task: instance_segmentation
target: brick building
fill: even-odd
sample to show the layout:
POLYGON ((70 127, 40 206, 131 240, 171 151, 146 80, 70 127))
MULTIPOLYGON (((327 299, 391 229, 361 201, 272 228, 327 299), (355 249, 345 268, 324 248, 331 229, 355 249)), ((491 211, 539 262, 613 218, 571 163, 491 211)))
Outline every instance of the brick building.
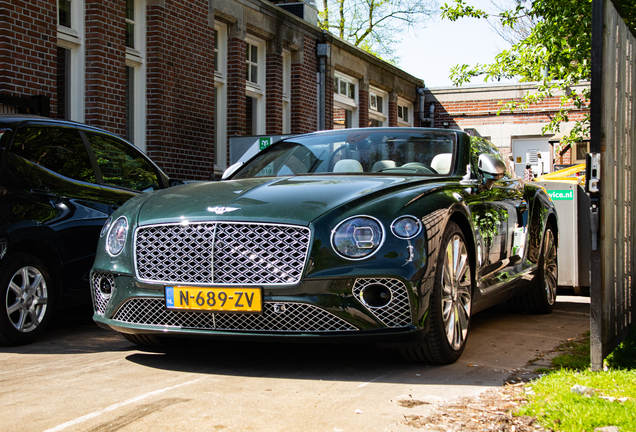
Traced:
POLYGON ((317 11, 313 3, 277 4, 264 0, 13 0, 0 2, 0 107, 3 112, 26 111, 84 122, 122 135, 149 154, 171 176, 188 179, 208 179, 215 164, 224 169, 229 163, 229 138, 251 135, 303 133, 323 128, 377 125, 416 125, 417 93, 423 81, 347 43, 334 38, 317 27, 317 11))
POLYGON ((578 143, 575 149, 558 145, 562 136, 571 130, 573 122, 581 119, 589 113, 589 109, 574 110, 569 118, 570 123, 562 124, 560 134, 543 133, 543 129, 560 109, 561 99, 556 96, 545 100, 524 110, 509 111, 505 110, 499 113, 500 108, 507 102, 513 100, 521 102, 525 94, 534 91, 535 85, 531 84, 520 84, 471 85, 459 88, 454 87, 434 88, 426 89, 426 116, 432 119, 433 126, 465 130, 469 132, 489 139, 500 148, 505 156, 513 156, 516 174, 521 175, 528 161, 538 174, 553 171, 554 167, 584 162, 588 147, 588 141, 578 143))

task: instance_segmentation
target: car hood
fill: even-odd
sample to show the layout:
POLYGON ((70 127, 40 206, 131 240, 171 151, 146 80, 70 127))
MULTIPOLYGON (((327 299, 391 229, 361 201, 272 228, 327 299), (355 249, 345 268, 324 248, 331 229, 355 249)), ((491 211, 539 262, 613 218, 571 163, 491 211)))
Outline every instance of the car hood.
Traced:
POLYGON ((327 212, 344 204, 365 196, 404 187, 414 183, 431 182, 422 178, 392 177, 345 177, 313 176, 309 177, 273 178, 264 178, 217 182, 204 182, 175 187, 150 194, 140 210, 138 221, 139 225, 183 221, 224 220, 263 221, 306 225, 327 212))

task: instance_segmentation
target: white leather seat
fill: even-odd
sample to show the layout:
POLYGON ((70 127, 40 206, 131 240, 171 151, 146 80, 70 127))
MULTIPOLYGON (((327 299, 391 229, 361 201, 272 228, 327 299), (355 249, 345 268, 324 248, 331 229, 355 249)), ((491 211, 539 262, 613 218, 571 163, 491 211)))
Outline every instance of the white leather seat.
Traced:
POLYGON ((431 163, 431 167, 439 174, 447 174, 450 172, 452 159, 452 153, 442 153, 437 155, 432 159, 431 163))
POLYGON ((395 168, 396 166, 396 162, 392 160, 381 160, 375 162, 372 167, 372 172, 376 172, 385 169, 391 168, 395 168))
POLYGON ((363 172, 363 168, 359 161, 352 159, 342 159, 334 164, 333 172, 363 172))

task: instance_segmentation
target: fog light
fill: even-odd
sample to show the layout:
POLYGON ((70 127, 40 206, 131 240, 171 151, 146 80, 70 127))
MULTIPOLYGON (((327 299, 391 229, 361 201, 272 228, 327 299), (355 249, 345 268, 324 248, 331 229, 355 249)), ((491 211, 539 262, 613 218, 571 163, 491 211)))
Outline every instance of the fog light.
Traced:
POLYGON ((391 302, 392 297, 392 293, 390 289, 384 285, 377 284, 373 284, 365 287, 360 293, 360 298, 363 303, 367 306, 372 308, 376 308, 383 307, 387 305, 391 302))
POLYGON ((102 296, 107 299, 111 296, 113 290, 113 286, 111 282, 108 277, 104 276, 102 276, 99 281, 99 290, 102 296))

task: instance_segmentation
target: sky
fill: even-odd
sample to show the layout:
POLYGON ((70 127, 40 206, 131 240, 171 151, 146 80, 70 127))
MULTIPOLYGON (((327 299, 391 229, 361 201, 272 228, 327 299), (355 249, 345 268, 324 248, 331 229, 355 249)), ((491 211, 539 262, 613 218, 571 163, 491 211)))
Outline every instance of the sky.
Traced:
MULTIPOLYGON (((472 66, 478 63, 490 63, 499 52, 509 47, 508 43, 502 39, 484 19, 464 18, 454 22, 437 18, 432 21, 428 22, 422 27, 412 30, 405 34, 403 41, 398 49, 398 54, 401 58, 398 65, 401 69, 418 78, 423 79, 427 88, 453 86, 450 77, 450 69, 457 64, 467 64, 472 66)), ((467 0, 466 3, 489 12, 497 11, 490 0, 467 0)), ((483 84, 483 77, 471 80, 471 84, 483 84)), ((440 4, 451 3, 451 0, 439 0, 440 4)), ((506 3, 502 1, 497 4, 506 3)))

